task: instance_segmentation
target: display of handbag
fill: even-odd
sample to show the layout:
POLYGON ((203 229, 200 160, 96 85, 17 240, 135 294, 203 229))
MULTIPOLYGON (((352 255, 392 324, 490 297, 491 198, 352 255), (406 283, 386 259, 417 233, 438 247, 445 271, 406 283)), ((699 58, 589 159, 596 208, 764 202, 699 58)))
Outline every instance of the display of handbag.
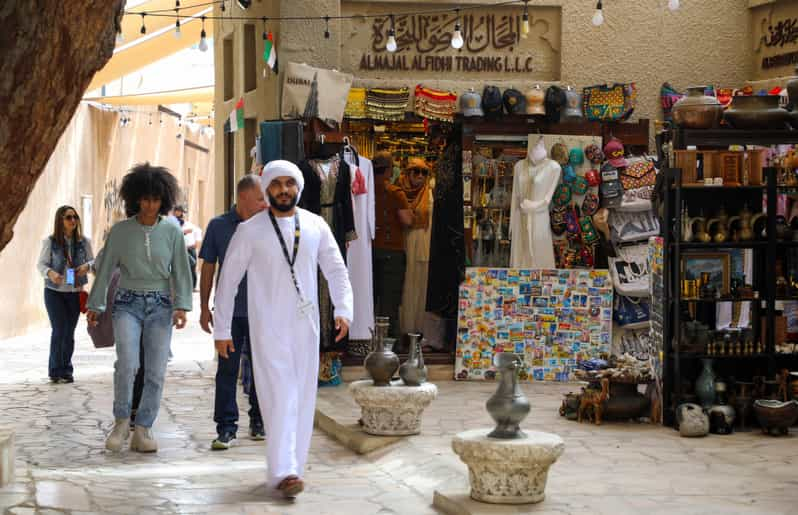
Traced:
POLYGON ((657 170, 653 162, 647 160, 642 158, 629 160, 629 165, 625 168, 620 170, 620 179, 625 191, 631 190, 644 187, 654 187, 656 180, 657 170))
POLYGON ((372 119, 387 121, 401 121, 405 119, 405 114, 407 110, 409 102, 409 88, 402 88, 400 89, 368 89, 366 95, 366 105, 368 117, 372 119))
POLYGON ((446 122, 453 122, 455 114, 457 110, 457 95, 449 91, 441 91, 424 87, 420 84, 416 86, 414 94, 414 104, 415 112, 419 117, 446 122))
POLYGON ((344 113, 344 117, 352 119, 363 119, 367 118, 366 103, 366 88, 353 88, 350 89, 344 113))
POLYGON ((610 271, 615 289, 621 294, 632 297, 649 297, 650 270, 648 259, 648 243, 638 245, 622 246, 616 249, 616 257, 609 257, 610 271))
POLYGON ((326 123, 341 123, 343 118, 351 86, 353 82, 353 75, 297 63, 290 62, 286 65, 283 77, 281 112, 283 119, 318 118, 326 123))
POLYGON ((629 211, 611 210, 609 218, 609 223, 613 240, 619 242, 626 242, 646 240, 650 237, 659 235, 660 231, 660 225, 659 220, 654 211, 650 210, 646 211, 629 211))
POLYGON ((112 347, 115 343, 113 328, 112 309, 121 274, 120 268, 116 268, 113 272, 109 281, 106 297, 106 310, 97 317, 97 324, 94 326, 88 326, 87 331, 95 348, 112 347))
POLYGON ((622 295, 616 295, 614 299, 613 319, 619 326, 624 327, 649 322, 650 318, 650 310, 648 298, 632 298, 622 295))
POLYGON ((628 119, 634 110, 636 99, 636 87, 635 83, 622 84, 616 83, 611 86, 606 85, 595 85, 584 88, 583 95, 583 108, 586 119, 590 121, 622 121, 628 119))

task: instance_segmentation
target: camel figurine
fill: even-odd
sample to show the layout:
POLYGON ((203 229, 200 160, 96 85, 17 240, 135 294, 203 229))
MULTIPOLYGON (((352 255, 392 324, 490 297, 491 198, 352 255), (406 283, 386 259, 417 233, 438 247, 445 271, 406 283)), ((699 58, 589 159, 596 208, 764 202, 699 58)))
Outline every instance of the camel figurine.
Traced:
POLYGON ((584 387, 580 400, 578 411, 578 422, 581 423, 583 418, 589 418, 589 414, 588 409, 592 407, 594 421, 597 425, 601 425, 601 418, 605 402, 609 397, 609 378, 602 378, 600 382, 601 386, 601 391, 585 388, 584 387))

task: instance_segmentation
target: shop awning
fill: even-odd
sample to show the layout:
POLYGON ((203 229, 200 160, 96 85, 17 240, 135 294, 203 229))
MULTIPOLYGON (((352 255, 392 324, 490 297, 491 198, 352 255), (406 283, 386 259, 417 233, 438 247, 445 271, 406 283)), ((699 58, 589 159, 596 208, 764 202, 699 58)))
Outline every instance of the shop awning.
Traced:
MULTIPOLYGON (((86 91, 91 91, 175 53, 198 43, 202 27, 199 16, 210 14, 213 8, 207 6, 203 8, 191 8, 181 9, 181 38, 175 38, 175 18, 169 17, 145 16, 144 21, 147 31, 144 35, 140 34, 142 20, 140 15, 124 15, 122 22, 122 32, 126 41, 117 46, 111 59, 94 77, 86 91)), ((135 6, 131 11, 152 11, 160 9, 174 9, 174 0, 153 0, 135 6)), ((205 22, 206 37, 213 38, 213 22, 205 22)))

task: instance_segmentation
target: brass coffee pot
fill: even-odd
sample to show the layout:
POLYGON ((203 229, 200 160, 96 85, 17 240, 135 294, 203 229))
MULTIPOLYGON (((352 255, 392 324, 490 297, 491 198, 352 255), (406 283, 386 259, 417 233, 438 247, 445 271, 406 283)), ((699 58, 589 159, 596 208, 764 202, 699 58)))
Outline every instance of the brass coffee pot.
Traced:
POLYGON ((757 221, 761 218, 766 216, 765 212, 754 215, 748 208, 747 202, 738 216, 733 216, 728 219, 728 225, 730 228, 737 222, 739 226, 738 230, 734 232, 734 241, 749 241, 755 239, 755 235, 753 229, 757 221))
POLYGON ((730 219, 723 206, 721 205, 720 209, 716 217, 709 220, 706 225, 708 232, 711 232, 713 226, 717 225, 716 231, 712 239, 713 239, 715 243, 724 243, 729 237, 729 225, 730 219))
POLYGON ((707 231, 707 222, 705 217, 700 216, 698 217, 694 217, 689 219, 689 225, 692 231, 694 241, 696 241, 704 243, 708 243, 712 241, 712 237, 710 235, 707 231))

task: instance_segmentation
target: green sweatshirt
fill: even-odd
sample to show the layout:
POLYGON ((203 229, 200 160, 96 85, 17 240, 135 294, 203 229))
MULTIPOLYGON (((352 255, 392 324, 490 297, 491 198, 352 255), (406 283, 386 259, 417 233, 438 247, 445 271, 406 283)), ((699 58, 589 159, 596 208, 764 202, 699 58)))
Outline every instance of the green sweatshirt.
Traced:
POLYGON ((97 312, 105 312, 108 285, 113 271, 118 265, 121 272, 119 288, 142 292, 161 291, 173 291, 173 309, 190 311, 192 307, 192 279, 188 256, 183 235, 179 226, 161 217, 154 226, 145 226, 139 223, 135 216, 113 226, 107 239, 88 301, 88 309, 97 312), (145 234, 149 231, 150 248, 148 254, 145 234))

